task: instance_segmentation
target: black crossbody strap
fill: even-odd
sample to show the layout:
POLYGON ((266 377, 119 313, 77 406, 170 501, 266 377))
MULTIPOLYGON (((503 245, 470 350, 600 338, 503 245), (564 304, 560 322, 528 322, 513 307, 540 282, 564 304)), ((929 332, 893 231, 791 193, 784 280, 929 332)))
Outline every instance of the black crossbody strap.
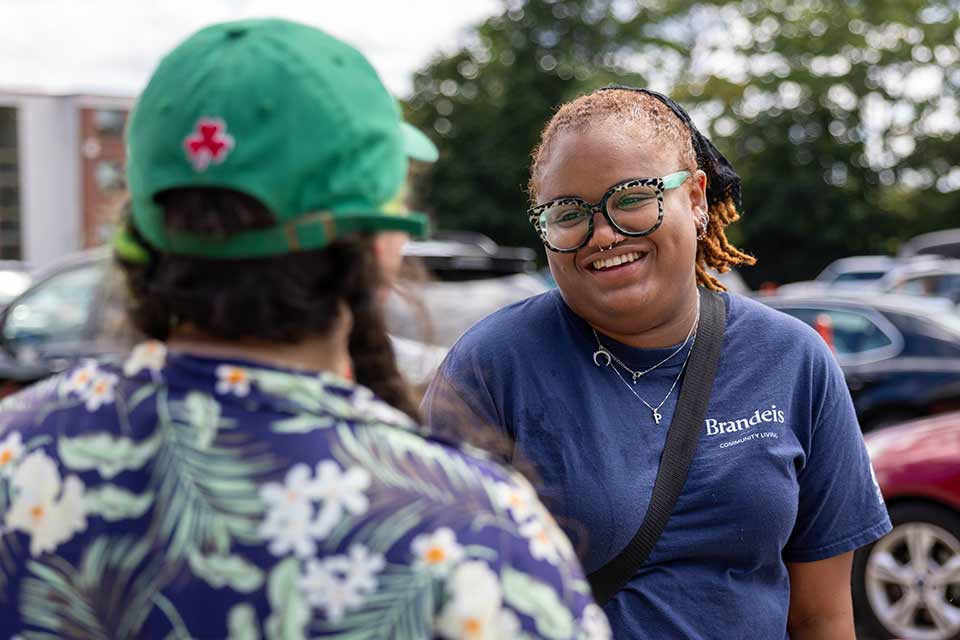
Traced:
POLYGON ((676 407, 667 436, 654 486, 650 504, 641 525, 627 547, 612 560, 588 577, 597 603, 603 605, 628 583, 647 559, 665 527, 682 489, 701 433, 721 351, 725 327, 725 306, 722 298, 716 293, 701 289, 701 318, 676 407))

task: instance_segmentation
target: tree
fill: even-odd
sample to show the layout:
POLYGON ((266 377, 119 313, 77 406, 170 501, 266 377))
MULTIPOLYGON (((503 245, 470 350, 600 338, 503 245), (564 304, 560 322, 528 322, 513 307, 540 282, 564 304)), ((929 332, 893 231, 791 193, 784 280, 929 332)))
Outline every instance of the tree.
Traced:
POLYGON ((701 4, 685 16, 686 33, 698 33, 692 41, 690 71, 675 82, 674 95, 706 116, 708 134, 731 156, 744 178, 744 218, 739 230, 745 246, 758 256, 758 267, 744 274, 755 283, 765 279, 783 281, 813 277, 829 261, 850 254, 894 252, 901 241, 917 233, 958 224, 960 169, 952 180, 942 178, 960 163, 960 151, 953 140, 960 126, 956 119, 960 33, 959 3, 912 0, 805 0, 789 2, 747 0, 733 3, 701 4), (706 31, 693 28, 698 22, 713 25, 706 31))
POLYGON ((744 218, 733 230, 735 240, 758 257, 758 266, 743 273, 750 283, 810 278, 831 260, 848 254, 893 252, 900 241, 917 233, 955 225, 960 204, 960 149, 957 144, 960 77, 960 0, 748 0, 689 3, 652 0, 645 3, 529 0, 515 2, 475 30, 468 45, 452 57, 436 59, 416 76, 409 112, 415 123, 432 131, 444 155, 423 185, 426 200, 435 206, 440 227, 478 229, 505 243, 537 245, 524 217, 528 156, 553 108, 575 95, 613 81, 666 89, 690 110, 698 124, 734 163, 744 180, 744 218))
POLYGON ((414 95, 406 104, 408 120, 431 134, 440 149, 441 159, 419 184, 418 195, 434 212, 439 228, 479 230, 506 244, 541 247, 524 214, 528 206, 526 191, 530 154, 545 123, 558 105, 582 92, 625 78, 636 85, 645 83, 645 75, 627 72, 620 58, 642 47, 652 50, 674 46, 644 34, 644 15, 624 9, 626 3, 609 0, 570 0, 559 2, 535 0, 509 3, 503 14, 489 19, 473 31, 466 46, 452 56, 436 58, 414 77, 414 95))

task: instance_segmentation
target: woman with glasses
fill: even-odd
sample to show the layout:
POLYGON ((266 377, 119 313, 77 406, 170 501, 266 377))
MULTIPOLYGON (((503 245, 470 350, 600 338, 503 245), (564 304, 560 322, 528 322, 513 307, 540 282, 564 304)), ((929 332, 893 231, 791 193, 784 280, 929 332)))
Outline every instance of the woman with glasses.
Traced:
POLYGON ((723 229, 738 218, 740 180, 729 163, 697 129, 675 101, 651 91, 611 86, 564 104, 545 127, 531 167, 529 218, 543 242, 558 289, 513 305, 480 322, 452 349, 423 405, 435 430, 449 423, 452 405, 468 411, 481 422, 497 424, 516 441, 515 455, 535 464, 542 494, 574 539, 588 572, 599 577, 628 556, 648 511, 681 391, 693 374, 690 355, 704 348, 702 301, 721 300, 714 315, 723 328, 715 374, 703 393, 705 410, 693 425, 689 467, 663 529, 644 560, 631 566, 604 606, 617 638, 854 638, 850 585, 851 553, 890 530, 841 371, 824 342, 808 326, 748 299, 725 293, 712 273, 754 261, 729 243, 723 229))

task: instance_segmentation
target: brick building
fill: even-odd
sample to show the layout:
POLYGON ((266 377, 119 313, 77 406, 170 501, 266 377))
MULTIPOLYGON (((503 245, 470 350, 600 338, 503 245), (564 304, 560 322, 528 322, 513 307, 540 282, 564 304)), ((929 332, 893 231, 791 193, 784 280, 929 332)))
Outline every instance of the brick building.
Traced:
POLYGON ((82 95, 54 95, 34 92, 0 90, 0 259, 21 259, 38 268, 68 253, 99 245, 109 239, 125 188, 123 131, 133 100, 128 98, 82 95))

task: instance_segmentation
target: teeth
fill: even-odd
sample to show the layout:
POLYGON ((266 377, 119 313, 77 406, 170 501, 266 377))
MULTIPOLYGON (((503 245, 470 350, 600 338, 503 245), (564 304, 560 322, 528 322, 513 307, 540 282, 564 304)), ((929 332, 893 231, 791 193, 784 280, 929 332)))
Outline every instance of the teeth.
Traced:
POLYGON ((636 252, 632 252, 627 254, 610 258, 599 258, 592 263, 592 268, 598 270, 606 269, 632 262, 641 258, 643 254, 636 252))

